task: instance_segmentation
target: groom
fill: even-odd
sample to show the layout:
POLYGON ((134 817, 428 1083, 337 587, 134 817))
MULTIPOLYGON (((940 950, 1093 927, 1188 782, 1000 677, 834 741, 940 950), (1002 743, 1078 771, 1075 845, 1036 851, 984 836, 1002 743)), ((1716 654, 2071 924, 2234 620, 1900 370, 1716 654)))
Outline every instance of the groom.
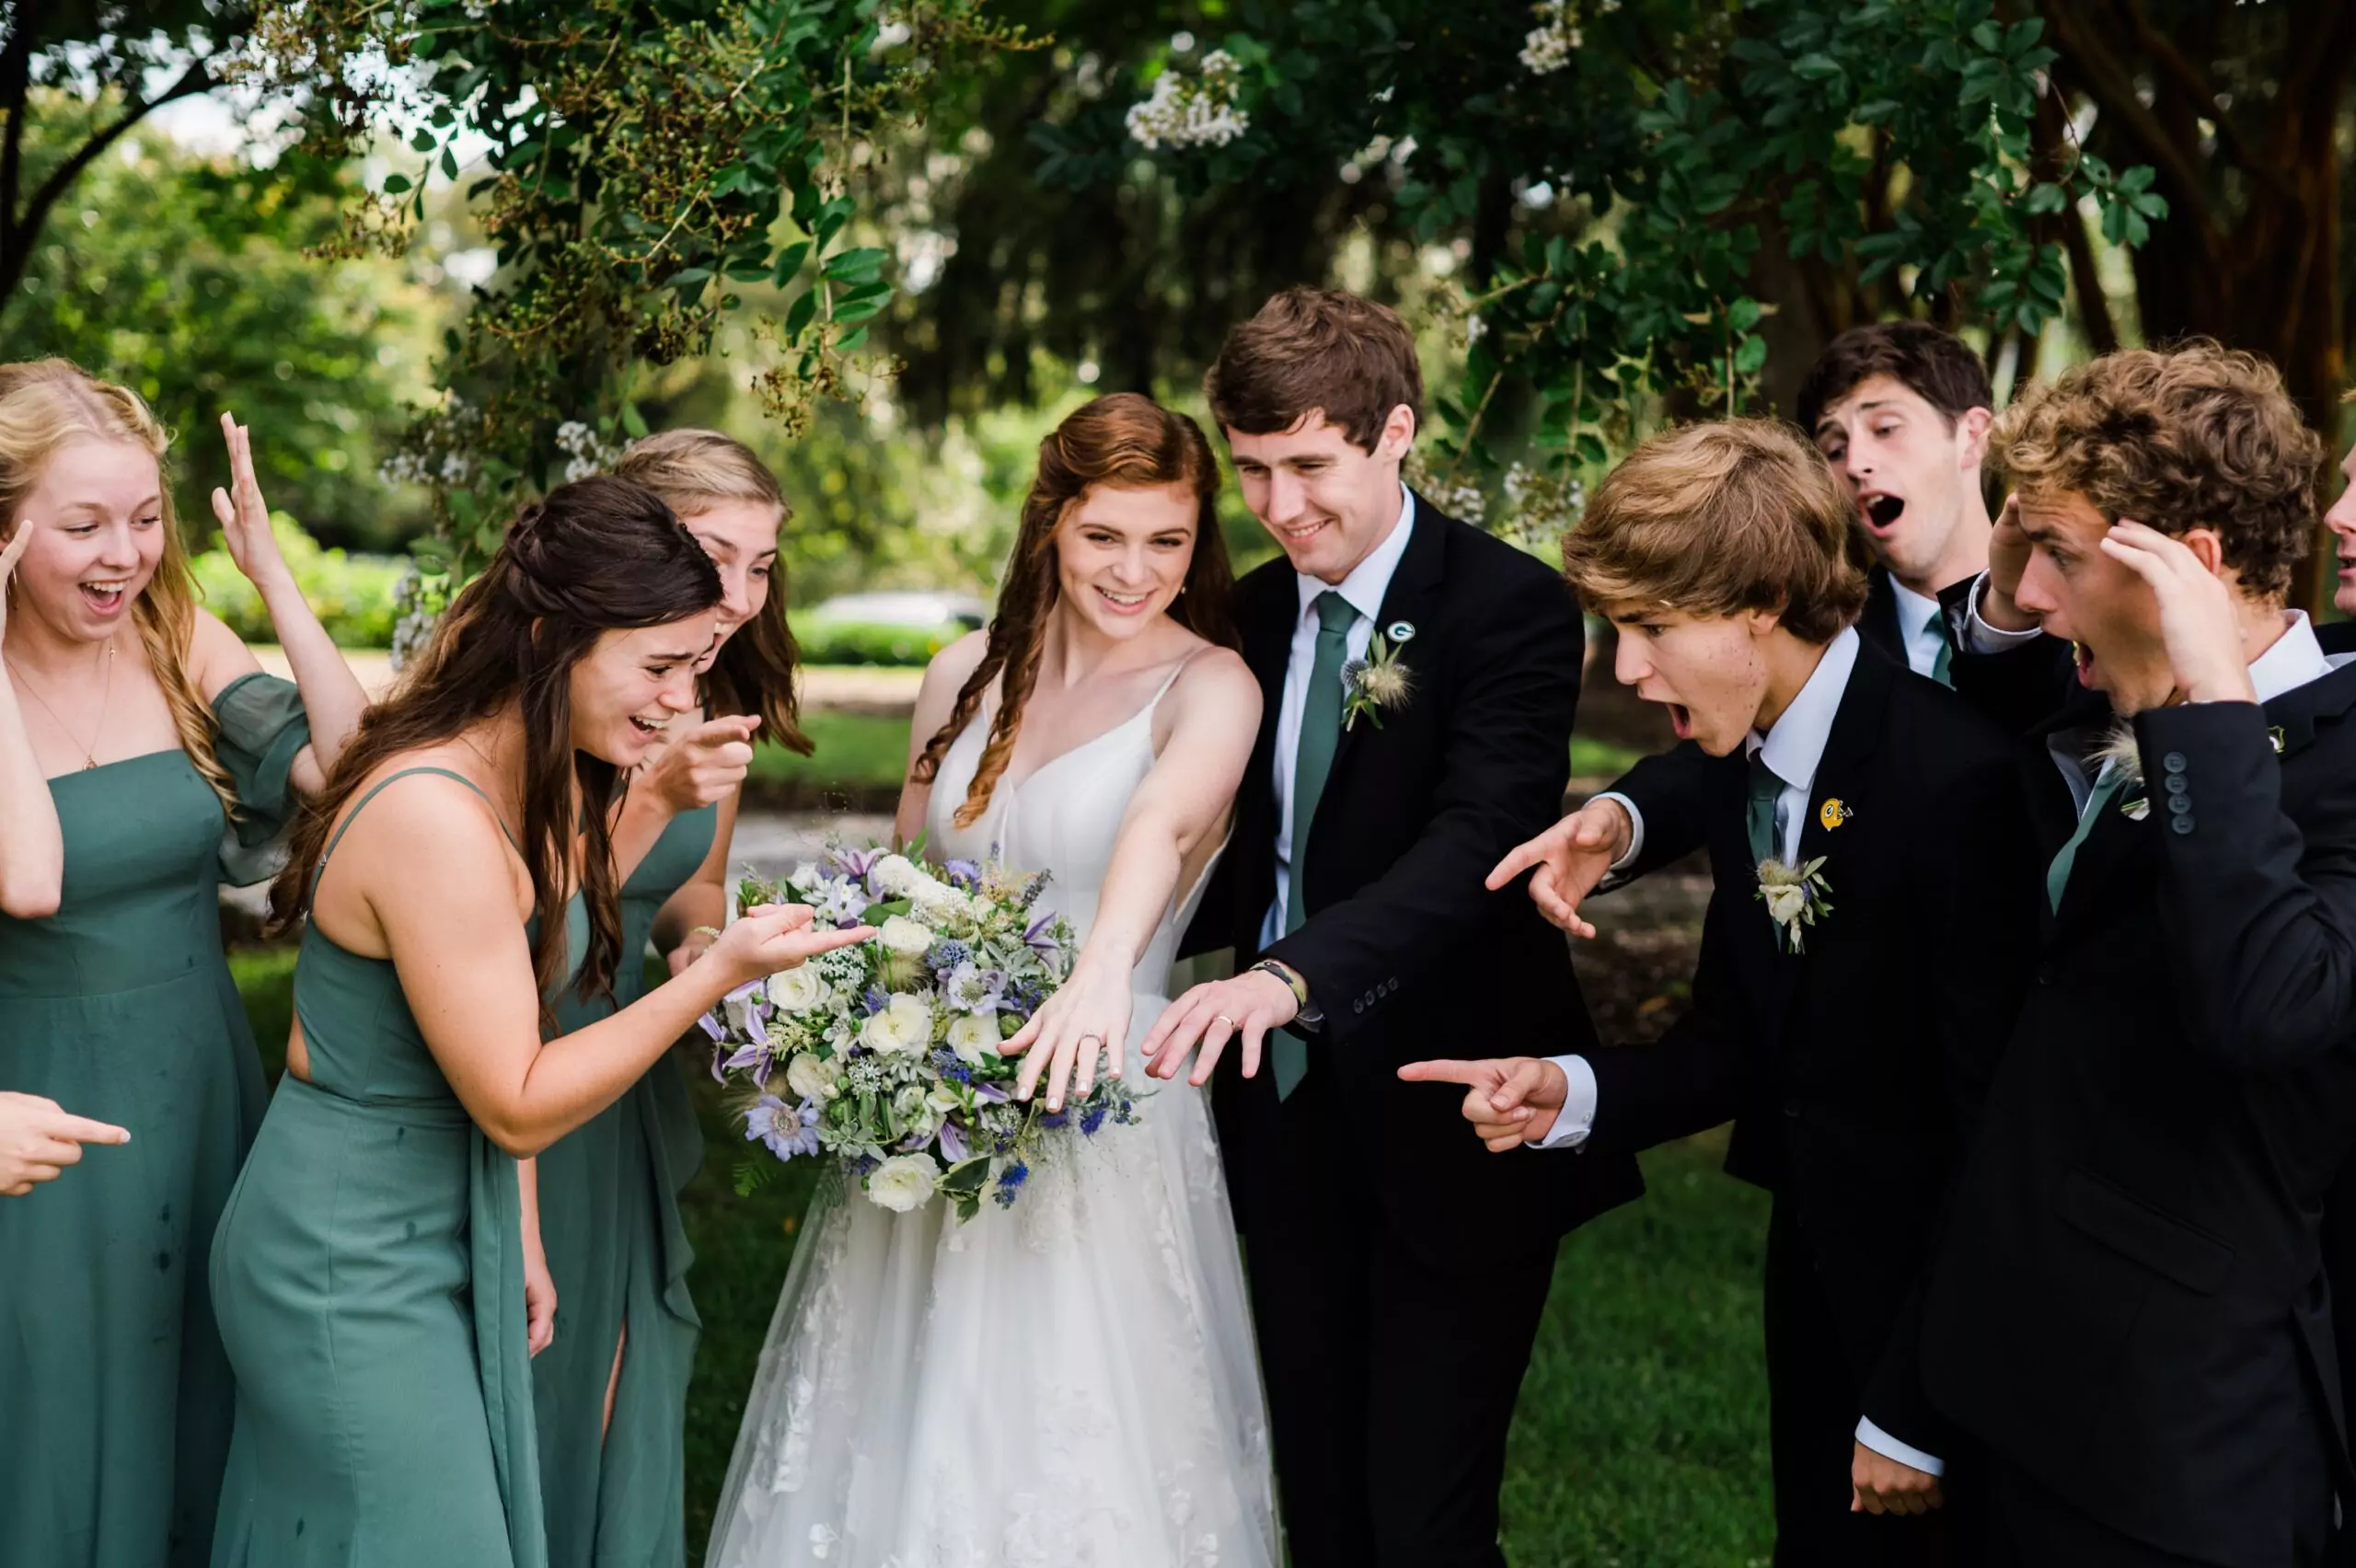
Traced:
POLYGON ((1173 1001, 1145 1042, 1155 1073, 1204 1082, 1231 1048, 1242 1066, 1213 1090, 1239 1227, 1244 1238, 1293 1568, 1499 1566, 1497 1495, 1509 1423, 1563 1232, 1642 1190, 1633 1159, 1495 1160, 1463 1134, 1450 1090, 1397 1081, 1401 1063, 1483 1043, 1595 1039, 1563 941, 1517 890, 1484 891, 1487 869, 1556 817, 1580 677, 1584 627, 1570 594, 1551 568, 1434 509, 1400 478, 1421 417, 1422 380, 1409 330, 1390 308, 1339 292, 1295 287, 1230 333, 1205 385, 1250 506, 1285 554, 1238 584, 1237 622, 1265 698, 1259 740, 1238 800, 1231 846, 1189 937, 1190 951, 1231 947, 1253 967, 1173 1001))

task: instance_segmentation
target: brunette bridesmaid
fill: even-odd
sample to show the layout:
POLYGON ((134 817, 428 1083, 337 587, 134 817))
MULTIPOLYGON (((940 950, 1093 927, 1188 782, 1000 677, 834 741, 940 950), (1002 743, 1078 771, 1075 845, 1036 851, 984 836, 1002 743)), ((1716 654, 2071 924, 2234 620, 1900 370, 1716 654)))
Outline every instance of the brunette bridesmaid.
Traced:
POLYGON ((366 699, 278 556, 243 430, 225 418, 235 491, 212 498, 232 557, 261 593, 297 680, 271 678, 225 625, 196 606, 168 488, 166 433, 135 394, 52 359, 0 368, 0 1131, 17 1152, 1 1162, 0 1244, 0 1559, 5 1568, 174 1568, 205 1562, 230 1429, 231 1384, 203 1267, 220 1212, 263 1112, 261 1067, 219 942, 218 886, 259 880, 294 794, 318 786, 356 723, 366 699))
POLYGON ((551 1041, 551 1001, 605 993, 624 954, 610 818, 618 781, 693 705, 696 671, 711 648, 722 586, 709 556, 654 494, 629 481, 601 477, 561 487, 525 511, 400 687, 366 717, 325 790, 303 814, 272 906, 283 922, 305 916, 287 1070, 218 1228, 211 1275, 237 1387, 236 1431, 214 1541, 215 1568, 369 1563, 540 1568, 547 1562, 534 1434, 517 1159, 534 1156, 624 1096, 699 1014, 737 985, 870 934, 811 931, 808 909, 755 910, 664 985, 629 1007, 551 1041))

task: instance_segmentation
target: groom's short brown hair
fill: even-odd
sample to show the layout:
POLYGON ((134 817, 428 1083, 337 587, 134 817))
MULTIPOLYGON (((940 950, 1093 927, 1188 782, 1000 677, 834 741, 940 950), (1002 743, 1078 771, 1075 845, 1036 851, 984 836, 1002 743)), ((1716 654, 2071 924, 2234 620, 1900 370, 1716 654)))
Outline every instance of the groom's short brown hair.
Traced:
POLYGON ((1633 609, 1662 607, 1708 618, 1749 610, 1777 610, 1782 627, 1807 642, 1825 644, 1858 617, 1866 596, 1866 576, 1850 551, 1855 503, 1819 453, 1790 425, 1764 420, 1735 420, 1692 425, 1652 436, 1608 475, 1564 541, 1565 573, 1591 607, 1618 617, 1633 609))
POLYGON ((1403 319, 1389 306, 1338 290, 1295 285, 1273 296, 1254 316, 1231 329, 1205 380, 1205 398, 1221 428, 1253 435, 1289 432, 1311 413, 1319 413, 1360 449, 1372 452, 1393 409, 1405 404, 1421 426, 1424 386, 1413 338, 1403 319))

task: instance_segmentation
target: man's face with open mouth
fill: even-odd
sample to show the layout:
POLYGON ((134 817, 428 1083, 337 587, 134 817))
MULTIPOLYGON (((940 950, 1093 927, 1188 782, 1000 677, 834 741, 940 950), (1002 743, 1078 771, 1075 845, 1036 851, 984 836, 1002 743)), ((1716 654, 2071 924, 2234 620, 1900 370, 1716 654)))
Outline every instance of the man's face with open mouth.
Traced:
POLYGON ((1980 436, 1987 416, 1978 410, 1954 421, 1892 375, 1874 375, 1860 382, 1819 416, 1813 434, 1817 445, 1855 494, 1862 525, 1876 555, 1900 581, 1933 594, 1948 584, 1936 581, 1963 516, 1978 467, 1980 436))

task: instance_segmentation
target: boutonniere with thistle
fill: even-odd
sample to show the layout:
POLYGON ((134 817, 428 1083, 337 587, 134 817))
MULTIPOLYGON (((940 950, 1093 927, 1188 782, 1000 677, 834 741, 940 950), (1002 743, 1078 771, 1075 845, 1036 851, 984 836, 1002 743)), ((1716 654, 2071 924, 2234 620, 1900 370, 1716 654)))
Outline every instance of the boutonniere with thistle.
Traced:
POLYGON ((1759 862, 1757 897, 1762 900, 1787 951, 1796 955, 1804 951, 1804 929, 1831 912, 1829 883, 1820 872, 1826 858, 1819 856, 1795 867, 1773 856, 1759 862))
POLYGON ((1348 662, 1342 671, 1345 690, 1342 727, 1347 732, 1363 714, 1376 729, 1380 729, 1382 710, 1403 707, 1414 695, 1414 674, 1401 662, 1401 649, 1415 636, 1415 628, 1409 622, 1398 621, 1373 635, 1364 658, 1348 662))

